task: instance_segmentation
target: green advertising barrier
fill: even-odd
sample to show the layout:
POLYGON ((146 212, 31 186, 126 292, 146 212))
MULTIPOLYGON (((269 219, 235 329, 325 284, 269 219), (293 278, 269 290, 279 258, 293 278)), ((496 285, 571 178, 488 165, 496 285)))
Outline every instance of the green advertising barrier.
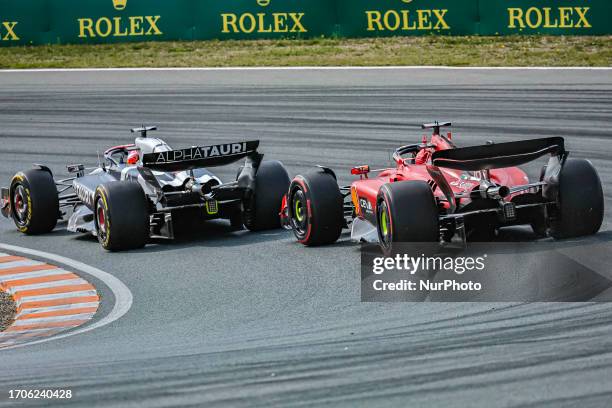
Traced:
POLYGON ((334 32, 336 17, 334 11, 334 1, 326 0, 207 0, 199 1, 195 0, 195 14, 199 20, 195 32, 195 39, 246 39, 269 38, 301 38, 329 36, 334 32))
POLYGON ((560 35, 603 35, 612 33, 612 0, 538 0, 487 1, 480 0, 480 14, 481 18, 479 34, 486 35, 529 34, 560 35))
POLYGON ((336 0, 338 11, 339 36, 355 37, 413 35, 439 34, 444 35, 468 35, 476 33, 478 28, 478 2, 473 0, 336 0))
POLYGON ((156 1, 138 0, 25 0, 0 0, 0 23, 5 29, 7 22, 13 26, 11 38, 2 37, 2 45, 27 44, 80 43, 96 43, 130 41, 160 40, 164 39, 193 40, 193 26, 194 20, 190 12, 191 0, 156 1))
POLYGON ((0 45, 72 43, 107 43, 133 41, 280 38, 308 38, 324 36, 357 37, 430 35, 487 35, 530 34, 599 35, 612 34, 612 0, 606 0, 0 0, 0 45))

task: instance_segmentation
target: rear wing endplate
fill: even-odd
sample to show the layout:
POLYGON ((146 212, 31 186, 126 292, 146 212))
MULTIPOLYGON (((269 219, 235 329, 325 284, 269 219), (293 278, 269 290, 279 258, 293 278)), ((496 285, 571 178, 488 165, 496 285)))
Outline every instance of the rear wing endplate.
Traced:
POLYGON ((197 168, 201 168, 221 166, 230 164, 255 153, 259 145, 259 141, 249 141, 245 142, 231 143, 208 146, 193 147, 185 149, 167 151, 147 154, 143 155, 143 166, 155 171, 182 171, 197 168))
POLYGON ((467 171, 474 171, 518 166, 527 163, 547 154, 560 156, 565 154, 564 141, 562 137, 545 138, 477 146, 444 150, 435 152, 432 156, 432 164, 435 166, 467 171))

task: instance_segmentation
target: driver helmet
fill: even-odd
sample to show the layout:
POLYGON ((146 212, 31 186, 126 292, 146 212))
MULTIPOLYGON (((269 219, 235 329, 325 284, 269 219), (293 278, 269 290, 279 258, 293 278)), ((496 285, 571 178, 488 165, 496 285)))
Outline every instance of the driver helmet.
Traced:
POLYGON ((133 165, 137 164, 140 159, 139 151, 137 150, 133 150, 128 152, 127 163, 129 165, 133 165))
POLYGON ((416 156, 415 160, 415 164, 426 164, 431 156, 431 152, 427 149, 421 149, 416 156))

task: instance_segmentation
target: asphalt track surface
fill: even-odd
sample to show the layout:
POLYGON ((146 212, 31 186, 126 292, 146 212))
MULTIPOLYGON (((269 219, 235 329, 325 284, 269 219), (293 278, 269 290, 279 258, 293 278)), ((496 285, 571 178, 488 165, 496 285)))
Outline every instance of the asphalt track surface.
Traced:
MULTIPOLYGON (((105 253, 93 239, 67 233, 60 228, 49 236, 26 237, 17 233, 10 222, 1 220, 1 242, 62 254, 114 274, 131 289, 135 302, 127 315, 110 325, 83 334, 0 353, 0 406, 16 405, 5 398, 10 388, 72 388, 75 398, 54 403, 59 406, 298 406, 321 405, 358 406, 607 406, 612 398, 612 306, 608 303, 359 303, 359 250, 345 240, 326 248, 309 249, 296 244, 287 231, 258 234, 231 231, 223 224, 211 224, 197 234, 187 233, 175 242, 126 253, 105 253)), ((591 158, 603 181, 607 208, 600 241, 610 241, 612 161, 612 73, 608 71, 453 71, 423 70, 305 71, 269 71, 0 73, 0 180, 7 182, 14 172, 36 162, 47 164, 60 175, 68 162, 96 163, 96 150, 131 141, 129 128, 143 123, 159 125, 158 135, 176 147, 257 138, 267 158, 282 160, 293 176, 318 163, 336 168, 342 182, 350 181, 347 169, 353 164, 387 165, 392 148, 421 139, 420 122, 434 120, 453 120, 456 141, 469 146, 490 139, 500 142, 540 136, 564 136, 574 157, 591 158)), ((100 287, 107 310, 113 298, 100 287)), ((236 170, 228 168, 218 174, 230 178, 236 170)))

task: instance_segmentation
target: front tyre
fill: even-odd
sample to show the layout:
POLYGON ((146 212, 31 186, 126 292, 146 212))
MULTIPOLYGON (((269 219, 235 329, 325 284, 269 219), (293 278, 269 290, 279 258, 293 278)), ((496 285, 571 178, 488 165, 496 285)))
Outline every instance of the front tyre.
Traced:
POLYGON ((551 226, 551 234, 555 239, 576 237, 594 234, 599 231, 603 220, 604 210, 604 203, 603 192, 600 179, 594 167, 588 160, 580 159, 567 159, 561 170, 559 177, 557 215, 551 226))
POLYGON ((258 168, 255 178, 255 189, 252 195, 246 203, 243 215, 243 222, 245 227, 252 231, 260 231, 280 228, 280 219, 279 214, 283 196, 287 192, 290 182, 289 176, 286 169, 280 161, 263 161, 258 168))
POLYGON ((379 191, 377 201, 377 227, 381 249, 387 255, 393 253, 397 248, 397 244, 404 242, 438 242, 440 238, 439 221, 439 213, 433 193, 429 185, 423 181, 401 181, 384 184, 379 191))
POLYGON ((338 240, 344 225, 344 200, 334 177, 330 174, 319 169, 315 169, 302 176, 297 176, 291 183, 287 197, 288 218, 297 240, 304 245, 311 246, 330 244, 338 240))
POLYGON ((17 173, 12 179, 10 187, 10 213, 18 230, 23 233, 30 235, 47 233, 52 231, 55 227, 60 214, 58 192, 52 176, 48 171, 40 169, 33 169, 17 173))
POLYGON ((97 186, 94 202, 95 206, 94 216, 98 240, 105 250, 118 251, 141 248, 147 243, 149 236, 149 206, 142 187, 138 183, 123 181, 114 181, 97 186))

